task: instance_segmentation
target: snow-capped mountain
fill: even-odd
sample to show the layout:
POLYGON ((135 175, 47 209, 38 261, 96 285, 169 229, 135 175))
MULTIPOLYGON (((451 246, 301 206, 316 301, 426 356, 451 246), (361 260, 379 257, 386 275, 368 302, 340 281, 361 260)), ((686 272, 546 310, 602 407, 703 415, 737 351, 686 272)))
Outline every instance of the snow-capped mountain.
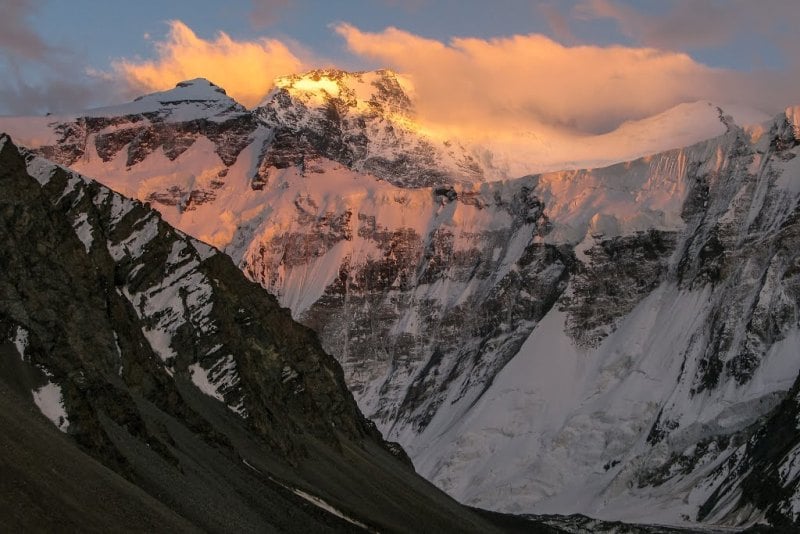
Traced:
POLYGON ((55 161, 90 175, 113 181, 134 197, 152 194, 155 201, 172 200, 181 208, 216 197, 228 179, 247 179, 255 189, 264 187, 270 166, 278 169, 294 166, 305 172, 315 172, 314 159, 329 159, 361 174, 368 174, 404 188, 499 181, 548 170, 594 168, 692 144, 725 133, 726 115, 741 125, 761 123, 769 118, 758 112, 736 106, 719 107, 707 101, 680 105, 653 117, 625 123, 615 130, 601 135, 578 134, 542 126, 542 132, 516 131, 487 140, 461 139, 419 120, 413 109, 411 81, 389 70, 351 73, 330 69, 277 78, 274 88, 260 106, 249 112, 226 95, 223 89, 204 79, 186 80, 170 90, 144 96, 129 104, 95 109, 71 115, 36 117, 0 117, 0 128, 55 161))
MULTIPOLYGON (((798 319, 795 228, 800 185, 797 107, 759 126, 743 128, 735 120, 746 112, 702 103, 687 105, 584 141, 590 147, 565 165, 649 155, 600 169, 559 171, 501 180, 509 169, 526 170, 524 160, 545 152, 516 147, 505 165, 469 144, 442 139, 416 122, 401 78, 387 71, 354 74, 319 71, 280 79, 263 105, 249 113, 205 81, 195 81, 135 103, 143 111, 93 112, 70 118, 0 119, 0 129, 16 130, 37 149, 159 209, 168 222, 228 253, 249 278, 271 291, 295 318, 317 330, 324 348, 337 357, 360 407, 389 438, 404 445, 421 473, 464 503, 515 513, 582 513, 594 517, 678 524, 748 524, 766 519, 776 524, 797 522, 796 429, 789 423, 796 414, 798 319)), ((561 143, 555 161, 566 161, 561 143)))

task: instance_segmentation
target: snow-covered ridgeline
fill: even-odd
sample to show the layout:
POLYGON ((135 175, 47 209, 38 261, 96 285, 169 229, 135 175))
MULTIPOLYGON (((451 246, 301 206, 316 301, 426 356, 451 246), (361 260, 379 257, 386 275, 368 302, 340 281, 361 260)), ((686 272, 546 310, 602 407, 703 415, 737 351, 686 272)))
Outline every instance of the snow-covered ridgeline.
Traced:
POLYGON ((759 124, 769 118, 752 110, 703 102, 682 104, 653 117, 623 124, 617 130, 601 135, 577 135, 540 126, 538 131, 511 132, 488 139, 469 139, 420 123, 415 116, 410 85, 403 76, 390 71, 348 72, 330 69, 279 78, 265 101, 251 113, 225 95, 223 90, 203 78, 179 83, 174 89, 144 96, 131 103, 64 116, 0 118, 0 130, 7 130, 19 142, 104 183, 114 181, 114 187, 124 194, 186 208, 188 203, 212 201, 218 187, 231 181, 248 183, 260 175, 259 167, 303 165, 306 158, 324 156, 359 172, 370 173, 402 187, 501 180, 535 172, 603 166, 688 145, 725 133, 730 115, 741 124, 759 124), (234 169, 241 157, 256 162, 234 169), (186 153, 199 142, 206 142, 191 153, 186 153))

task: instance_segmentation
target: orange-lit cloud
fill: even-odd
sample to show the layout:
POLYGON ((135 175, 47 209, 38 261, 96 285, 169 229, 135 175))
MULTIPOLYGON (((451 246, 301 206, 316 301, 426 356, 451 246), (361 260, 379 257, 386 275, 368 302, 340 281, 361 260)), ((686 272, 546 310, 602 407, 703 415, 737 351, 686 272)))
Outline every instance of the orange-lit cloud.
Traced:
POLYGON ((694 60, 687 54, 656 49, 618 46, 565 46, 541 35, 519 35, 497 39, 456 38, 447 43, 425 38, 394 28, 375 33, 365 32, 346 23, 335 27, 353 53, 409 75, 415 87, 417 108, 422 118, 443 125, 448 124, 479 131, 506 126, 526 128, 546 125, 571 128, 586 132, 608 131, 624 121, 649 116, 683 102, 707 99, 721 103, 744 102, 764 107, 777 102, 781 107, 791 100, 791 88, 798 84, 778 84, 779 79, 710 68, 694 60))
POLYGON ((224 88, 229 95, 246 106, 252 107, 260 103, 277 76, 298 72, 305 68, 303 62, 281 41, 264 38, 252 41, 235 41, 221 31, 212 41, 199 38, 187 25, 179 21, 170 21, 170 30, 165 40, 155 43, 157 58, 151 61, 147 60, 142 61, 125 59, 115 61, 112 65, 117 76, 136 93, 149 92, 171 88, 179 81, 200 77, 206 78, 224 88))
MULTIPOLYGON (((417 118, 426 128, 443 134, 494 137, 498 132, 525 131, 546 137, 565 130, 592 133, 610 131, 626 121, 651 116, 683 102, 710 100, 721 104, 742 103, 773 113, 796 99, 799 76, 796 70, 750 73, 707 67, 687 54, 655 47, 564 45, 542 35, 517 35, 493 39, 457 38, 445 43, 391 27, 379 32, 366 32, 345 23, 335 26, 350 51, 362 61, 368 60, 375 67, 389 67, 405 75, 413 88, 417 118)), ((166 89, 181 80, 204 76, 223 87, 230 95, 248 107, 259 104, 277 76, 306 71, 315 60, 302 60, 313 56, 299 44, 264 38, 240 42, 221 32, 212 39, 202 39, 181 21, 172 21, 166 38, 155 41, 155 60, 123 59, 114 62, 111 76, 135 94, 166 89)), ((580 11, 586 17, 634 17, 628 11, 621 12, 612 0, 585 0, 580 11)), ((265 4, 280 5, 282 0, 271 0, 265 4)))

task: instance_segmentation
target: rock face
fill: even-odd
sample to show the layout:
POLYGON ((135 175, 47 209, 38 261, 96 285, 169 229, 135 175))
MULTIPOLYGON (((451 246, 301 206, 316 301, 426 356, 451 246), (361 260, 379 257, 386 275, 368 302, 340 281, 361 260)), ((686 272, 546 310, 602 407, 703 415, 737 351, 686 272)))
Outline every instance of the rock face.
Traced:
POLYGON ((168 226, 154 210, 30 153, 21 154, 6 135, 0 137, 0 230, 3 246, 0 277, 0 395, 6 409, 35 405, 41 413, 21 438, 50 459, 38 458, 12 444, 5 450, 25 457, 27 467, 8 467, 15 483, 3 490, 7 499, 28 503, 27 487, 54 493, 54 506, 37 516, 11 514, 9 524, 31 527, 61 520, 76 524, 129 528, 163 520, 179 530, 300 530, 348 531, 358 527, 401 531, 407 506, 421 506, 420 519, 434 529, 451 528, 481 531, 494 528, 425 483, 412 471, 400 447, 387 443, 359 411, 344 383, 341 367, 322 350, 313 332, 299 325, 265 291, 245 279, 228 257, 168 226), (126 496, 150 516, 138 519, 61 506, 65 501, 56 488, 67 488, 43 466, 44 482, 35 478, 39 462, 53 461, 59 455, 43 448, 51 439, 69 450, 71 470, 101 495, 126 496), (41 427, 44 416, 52 422, 51 434, 65 433, 70 440, 48 435, 41 427))
MULTIPOLYGON (((800 181, 797 110, 792 108, 761 128, 742 129, 720 111, 727 133, 699 144, 600 169, 556 172, 491 183, 489 169, 414 129, 401 79, 389 72, 350 74, 337 71, 318 71, 281 80, 263 105, 240 121, 250 141, 230 165, 216 152, 216 143, 203 132, 172 162, 162 148, 129 168, 101 160, 94 133, 86 138, 89 155, 75 164, 121 190, 153 203, 172 224, 225 250, 249 277, 274 294, 293 316, 316 331, 324 348, 338 359, 359 406, 390 439, 401 442, 422 474, 463 502, 506 512, 584 514, 603 519, 682 524, 748 525, 763 520, 786 525, 798 523, 794 429, 786 427, 796 411, 796 378, 800 370, 795 241, 800 181)), ((248 397, 223 389, 218 392, 235 412, 248 397)), ((224 384, 210 360, 203 365, 211 384, 224 384)), ((174 332, 160 315, 149 330, 174 332)))
POLYGON ((465 195, 467 202, 480 202, 481 207, 429 191, 407 193, 401 205, 420 210, 421 219, 413 226, 384 226, 388 221, 381 216, 397 206, 350 205, 318 222, 323 228, 306 227, 322 241, 307 250, 309 234, 266 229, 267 240, 254 242, 243 255, 242 266, 246 273, 280 295, 300 299, 294 313, 319 333, 325 347, 338 356, 350 379, 349 386, 381 428, 400 436, 401 429, 420 433, 450 395, 471 396, 489 385, 500 368, 513 356, 540 318, 547 312, 563 289, 573 259, 569 252, 539 241, 550 227, 538 199, 525 186, 518 190, 489 189, 483 196, 465 195), (317 288, 322 293, 305 311, 298 308, 311 299, 304 293, 290 295, 289 282, 317 256, 324 262, 328 254, 337 254, 339 261, 330 283, 317 288), (454 223, 461 217, 473 217, 479 212, 498 221, 496 230, 475 233, 454 223), (344 225, 344 230, 330 234, 322 233, 344 225))
POLYGON ((215 152, 226 165, 232 165, 243 148, 253 140, 248 137, 257 128, 248 111, 226 95, 224 90, 203 79, 197 79, 179 83, 174 90, 146 95, 127 105, 94 110, 69 122, 55 123, 53 128, 58 137, 55 144, 43 146, 36 150, 44 156, 63 165, 70 166, 87 156, 87 143, 91 141, 97 154, 103 162, 110 162, 125 148, 125 164, 130 168, 160 149, 171 162, 187 150, 201 136, 209 139, 215 144, 215 152))
MULTIPOLYGON (((25 250, 24 242, 37 243, 29 263, 11 263, 4 269, 7 291, 3 300, 28 307, 4 327, 8 332, 25 331, 26 359, 52 377, 77 376, 87 389, 102 378, 87 375, 86 364, 79 367, 73 357, 108 348, 108 353, 97 357, 108 366, 97 370, 115 374, 124 384, 130 373, 142 373, 141 365, 157 366, 147 370, 155 377, 148 394, 174 398, 172 379, 178 373, 188 376, 204 392, 224 402, 231 411, 261 428, 273 447, 290 454, 298 448, 292 434, 307 432, 324 441, 335 443, 334 428, 351 438, 363 437, 373 432, 349 398, 336 363, 314 345, 312 332, 294 325, 268 296, 246 300, 249 289, 223 255, 167 226, 155 211, 31 155, 29 162, 41 184, 41 193, 32 180, 28 180, 29 197, 15 198, 13 189, 4 197, 8 203, 7 224, 12 228, 4 241, 25 250), (38 224, 48 216, 44 209, 31 213, 25 212, 31 197, 48 195, 66 222, 53 229, 38 224), (36 271, 36 265, 47 265, 46 258, 61 259, 64 255, 64 276, 54 279, 36 271), (48 279, 54 288, 70 288, 37 304, 31 296, 42 279, 48 279), (92 329, 90 324, 102 324, 104 315, 113 317, 120 315, 120 332, 92 329), (68 312, 77 295, 89 299, 83 306, 88 317, 68 312), (99 287, 81 287, 80 273, 95 271, 99 287), (320 422, 294 420, 307 411, 321 414, 320 422), (283 406, 279 412, 266 404, 273 394, 283 406), (53 354, 65 353, 63 361, 51 361, 53 354), (77 237, 83 249, 74 250, 77 237), (33 274, 23 283, 25 270, 33 274), (71 344, 73 333, 83 334, 71 344)), ((6 167, 19 174, 21 161, 8 141, 6 167)), ((71 393, 55 382, 52 387, 63 391, 65 405, 72 405, 71 393)), ((77 414, 73 419, 77 436, 85 426, 77 414)), ((83 399, 102 399, 101 391, 88 395, 75 394, 83 399)), ((178 412, 184 407, 177 405, 168 409, 178 412)))
POLYGON ((676 233, 652 229, 629 236, 618 236, 610 239, 596 238, 596 244, 584 252, 587 262, 577 262, 569 293, 563 295, 559 302, 559 310, 566 313, 565 331, 574 341, 577 346, 588 349, 597 347, 613 328, 617 320, 630 313, 641 300, 655 289, 664 279, 668 268, 669 258, 675 247, 676 233))
MULTIPOLYGON (((746 131, 732 125, 727 135, 692 147, 601 170, 549 174, 481 186, 403 190, 359 183, 359 178, 329 166, 322 184, 292 171, 279 175, 270 218, 255 228, 240 228, 242 248, 230 248, 249 276, 275 292, 342 362, 349 384, 363 409, 392 437, 406 445, 420 472, 469 504, 515 512, 568 513, 577 511, 610 519, 687 523, 748 524, 769 515, 774 523, 793 524, 794 475, 782 475, 784 502, 746 477, 755 443, 787 405, 797 373, 798 299, 794 277, 798 142, 788 118, 779 116, 766 130, 746 131)), ((786 447, 763 462, 789 466, 786 447)))
POLYGON ((145 200, 175 206, 182 210, 195 209, 197 205, 214 199, 219 188, 224 185, 227 169, 235 163, 240 154, 258 136, 258 125, 252 114, 225 94, 224 90, 202 78, 179 83, 173 90, 147 95, 125 105, 93 110, 77 117, 50 123, 54 139, 52 144, 36 147, 35 151, 46 158, 63 165, 76 168, 95 165, 108 166, 129 170, 152 156, 165 158, 167 162, 174 162, 200 139, 209 144, 204 151, 211 149, 223 165, 213 175, 199 183, 174 184, 164 188, 154 188, 147 193, 145 200))

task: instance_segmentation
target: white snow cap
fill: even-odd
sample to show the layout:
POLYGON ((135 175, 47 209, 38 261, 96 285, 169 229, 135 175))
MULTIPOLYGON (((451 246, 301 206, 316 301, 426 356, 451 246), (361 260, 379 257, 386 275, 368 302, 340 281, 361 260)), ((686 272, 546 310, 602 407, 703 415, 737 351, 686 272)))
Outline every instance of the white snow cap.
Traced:
POLYGON ((224 89, 204 78, 197 78, 180 82, 176 84, 175 88, 168 90, 145 95, 134 100, 135 101, 157 101, 162 104, 189 101, 216 101, 220 100, 229 101, 234 101, 226 93, 224 89))
POLYGON ((205 78, 197 78, 180 82, 172 89, 152 93, 138 97, 132 102, 121 105, 97 108, 86 111, 83 115, 91 117, 113 117, 138 114, 153 113, 167 113, 169 117, 169 122, 176 122, 225 115, 232 111, 238 114, 247 110, 226 94, 225 90, 205 78))

